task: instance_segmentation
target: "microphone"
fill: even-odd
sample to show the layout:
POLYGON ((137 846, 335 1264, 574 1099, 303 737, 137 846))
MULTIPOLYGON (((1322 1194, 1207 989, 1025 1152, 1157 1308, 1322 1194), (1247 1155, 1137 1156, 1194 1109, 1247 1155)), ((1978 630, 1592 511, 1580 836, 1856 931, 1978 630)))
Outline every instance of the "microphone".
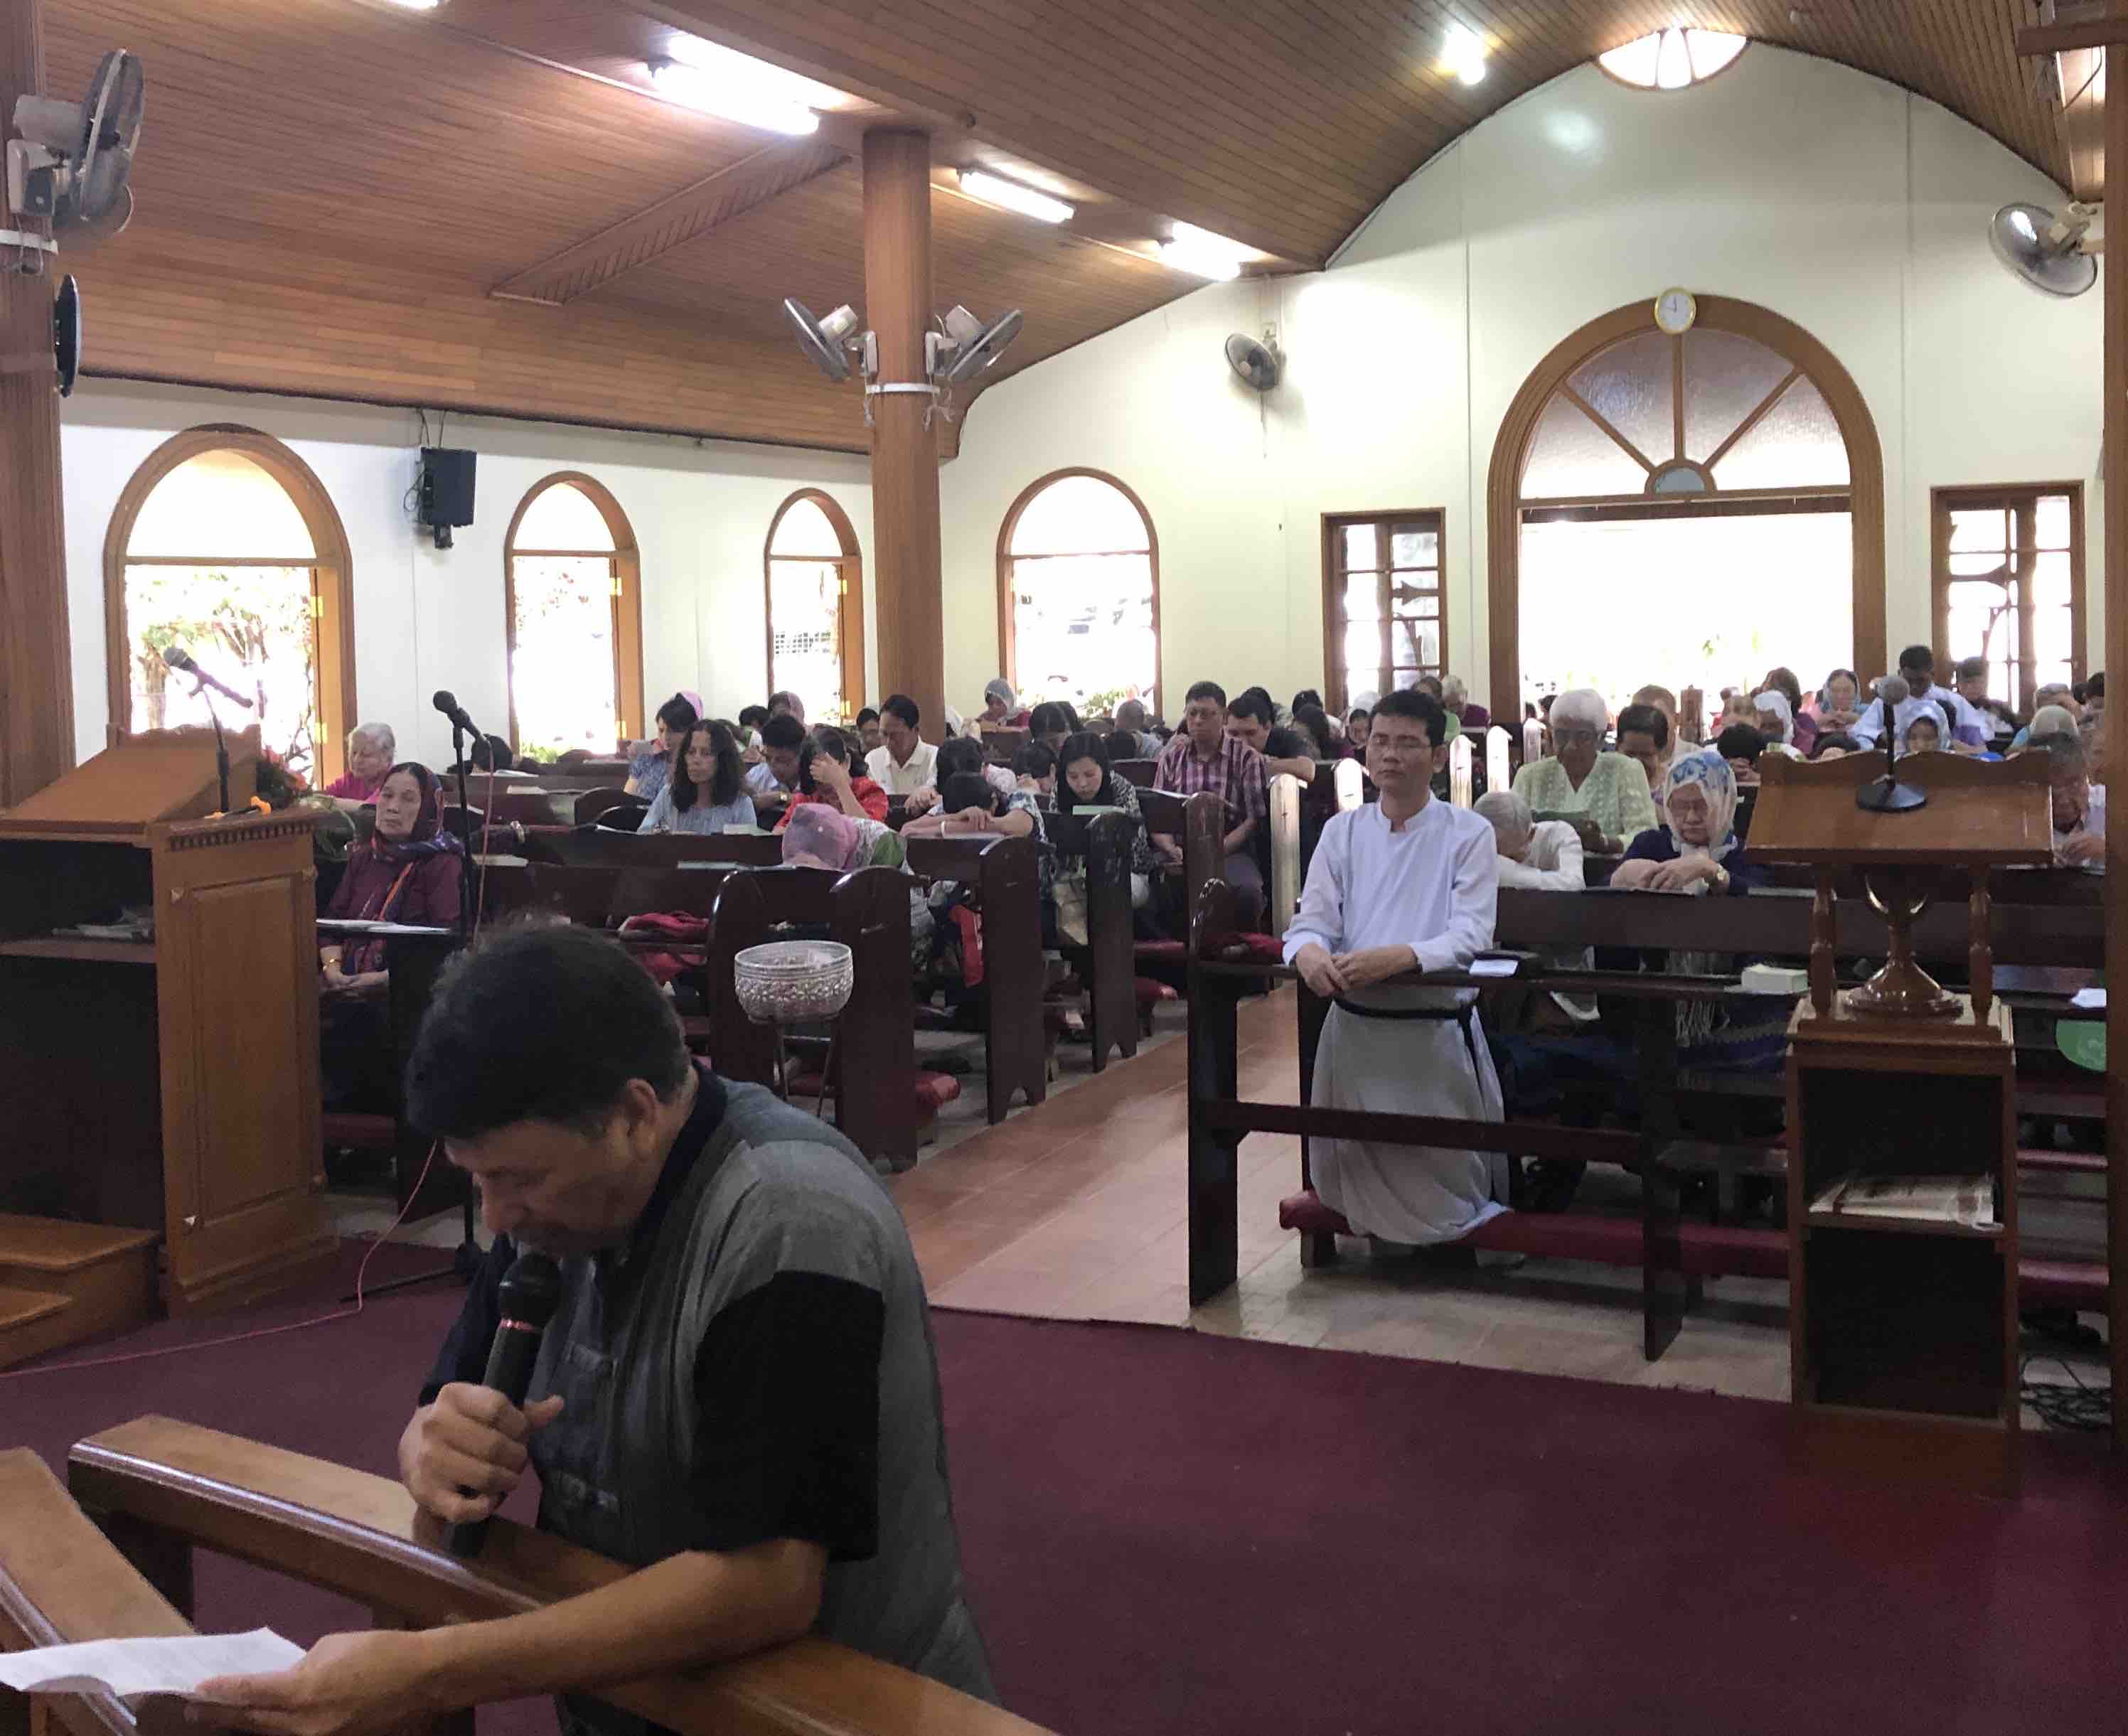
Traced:
POLYGON ((449 690, 439 690, 433 695, 432 702, 435 708, 451 721, 456 728, 477 739, 480 738, 481 733, 468 713, 458 703, 454 695, 449 690))
POLYGON ((231 687, 201 667, 187 650, 177 646, 164 647, 161 654, 163 662, 169 667, 191 676, 204 687, 211 688, 239 706, 247 709, 254 709, 254 700, 231 687))
MULTIPOLYGON (((546 1326, 553 1317, 561 1297, 561 1278, 556 1262, 546 1254, 529 1250, 517 1256, 508 1269, 501 1285, 501 1318, 491 1346, 482 1384, 501 1393, 515 1407, 523 1405, 546 1326)), ((483 1547, 491 1520, 484 1519, 451 1525, 448 1544, 450 1553, 463 1559, 478 1556, 483 1547)))

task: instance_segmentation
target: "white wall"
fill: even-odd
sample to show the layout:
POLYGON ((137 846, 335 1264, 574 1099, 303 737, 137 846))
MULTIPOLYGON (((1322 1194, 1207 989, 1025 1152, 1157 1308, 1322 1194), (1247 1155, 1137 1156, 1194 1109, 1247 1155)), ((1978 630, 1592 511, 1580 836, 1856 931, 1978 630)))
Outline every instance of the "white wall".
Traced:
POLYGON ((1271 283, 1215 285, 1013 377, 981 396, 943 482, 948 693, 969 700, 996 666, 995 537, 1014 496, 1043 472, 1071 464, 1111 470, 1145 499, 1161 543, 1163 685, 1170 711, 1189 680, 1261 681, 1281 696, 1323 679, 1319 515, 1332 511, 1436 507, 1446 510, 1451 663, 1485 687, 1485 491, 1494 434, 1515 392, 1549 349, 1590 319, 1673 283, 1761 303, 1810 330, 1839 356, 1867 398, 1884 450, 1889 646, 1929 637, 1930 488, 1955 483, 2086 481, 2092 661, 2101 642, 2096 473, 2100 437, 2101 295, 2057 302, 2013 281, 1989 254, 1984 225, 2004 202, 2062 202, 2062 191, 1983 134, 1933 104, 1848 68, 1759 45, 1711 84, 1675 94, 1633 91, 1584 66, 1486 121, 1394 192, 1328 271, 1271 283), (1225 334, 1275 323, 1289 361, 1285 382, 1262 401, 1233 380, 1219 351, 1225 334))
MULTIPOLYGON (((428 703, 436 688, 450 688, 484 728, 502 731, 508 713, 502 545, 512 514, 533 484, 558 469, 582 470, 610 488, 633 525, 641 562, 645 703, 651 708, 679 688, 699 690, 713 709, 729 716, 767 690, 762 548, 775 509, 799 486, 824 488, 848 512, 872 572, 872 519, 868 465, 857 457, 453 415, 444 443, 478 451, 474 524, 458 530, 454 549, 436 551, 406 505, 420 439, 413 413, 311 401, 85 380, 64 410, 63 455, 77 747, 84 759, 105 744, 107 719, 102 548, 115 503, 137 467, 169 435, 204 423, 237 423, 283 439, 313 469, 340 513, 352 549, 359 714, 394 724, 404 752, 439 764, 448 756, 449 728, 428 703)), ((878 643, 867 584, 867 657, 878 643)))

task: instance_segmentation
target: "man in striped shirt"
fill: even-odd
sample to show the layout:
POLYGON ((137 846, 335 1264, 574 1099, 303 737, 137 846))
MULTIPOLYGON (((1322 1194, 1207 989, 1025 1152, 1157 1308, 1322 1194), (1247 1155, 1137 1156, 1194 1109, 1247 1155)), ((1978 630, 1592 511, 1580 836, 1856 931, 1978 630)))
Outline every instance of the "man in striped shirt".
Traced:
MULTIPOLYGON (((1218 684, 1202 681, 1188 690, 1181 729, 1158 756, 1153 787, 1187 797, 1204 790, 1217 794, 1225 801, 1229 827, 1223 841, 1226 878, 1253 910, 1261 909, 1263 880, 1251 846, 1268 812, 1266 770, 1263 757, 1247 743, 1226 733, 1227 697, 1218 684)), ((1165 862, 1179 866, 1184 859, 1180 839, 1171 834, 1155 833, 1151 842, 1165 862)))

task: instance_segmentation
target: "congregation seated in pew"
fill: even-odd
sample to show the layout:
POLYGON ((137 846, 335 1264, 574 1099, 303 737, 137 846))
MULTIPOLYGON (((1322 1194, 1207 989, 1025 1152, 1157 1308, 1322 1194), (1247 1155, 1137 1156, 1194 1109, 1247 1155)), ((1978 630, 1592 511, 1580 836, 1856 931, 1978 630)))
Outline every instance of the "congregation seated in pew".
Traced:
POLYGON ((2028 744, 2028 751, 2045 752, 2049 758, 2054 856, 2058 866, 2105 870, 2106 789, 2090 781, 2085 749, 2078 737, 2064 732, 2036 738, 2028 744))
MULTIPOLYGON (((1584 851, 1579 835, 1572 825, 1560 820, 1536 821, 1526 800, 1509 790, 1489 791, 1476 800, 1474 809, 1492 826, 1499 858, 1499 885, 1503 888, 1577 894, 1585 889, 1584 851)), ((1593 998, 1556 990, 1531 1000, 1521 1011, 1525 1022, 1532 1027, 1573 1030, 1591 1024, 1598 1014, 1593 998)), ((1592 965, 1591 948, 1566 946, 1544 949, 1542 963, 1553 969, 1585 970, 1592 965)), ((1648 709, 1659 724, 1661 714, 1648 709)))
MULTIPOLYGON (((1267 775, 1262 755, 1227 731, 1226 692, 1215 682, 1199 681, 1187 690, 1183 727, 1158 757, 1154 788, 1185 797, 1204 791, 1220 796, 1226 804, 1230 828, 1223 837, 1225 878, 1242 901, 1244 920, 1252 922, 1264 904, 1264 879, 1252 853, 1253 841, 1268 817, 1267 775)), ((1171 833, 1155 833, 1153 847, 1165 864, 1179 868, 1183 860, 1181 840, 1171 833)))
MULTIPOLYGON (((1134 825, 1131 864, 1133 909, 1143 911, 1150 903, 1152 883, 1157 869, 1134 785, 1113 772, 1104 739, 1088 732, 1068 737, 1061 752, 1054 804, 1059 814, 1113 809, 1130 817, 1134 825)), ((1059 858, 1057 872, 1061 880, 1076 872, 1084 880, 1084 858, 1059 858)))
POLYGON ((841 731, 824 724, 811 732, 800 747, 797 788, 790 793, 776 829, 783 829, 797 808, 810 804, 828 804, 850 816, 884 823, 888 816, 891 799, 872 778, 854 771, 850 744, 841 731))
POLYGON ((1018 780, 1010 768, 990 763, 980 741, 963 737, 941 742, 934 765, 938 782, 914 791, 907 799, 905 813, 913 819, 936 809, 940 801, 940 785, 957 775, 971 774, 981 777, 1000 794, 1009 796, 1019 791, 1018 780))
POLYGON ((1317 754, 1311 742, 1297 730, 1279 725, 1268 693, 1258 686, 1238 694, 1228 709, 1225 731, 1263 757, 1266 778, 1287 774, 1306 783, 1313 780, 1317 754))
MULTIPOLYGON (((463 853, 459 838, 442 829, 439 786, 427 766, 403 761, 389 768, 374 799, 375 824, 369 838, 356 846, 324 914, 328 918, 442 926, 459 922, 463 853)), ((389 982, 383 940, 356 937, 321 946, 321 1093, 327 1108, 338 1110, 389 1106, 396 1093, 385 994, 389 982)))
MULTIPOLYGON (((1446 715, 1431 695, 1402 690, 1385 696, 1372 714, 1366 760, 1380 799, 1330 818, 1315 851, 1299 910, 1285 935, 1284 955, 1314 994, 1332 999, 1318 1052, 1311 1100, 1317 1107, 1499 1122, 1503 1117, 1500 1089, 1477 1011, 1475 990, 1391 982, 1411 972, 1463 969, 1493 943, 1499 869, 1494 829, 1484 818, 1433 797, 1430 781, 1446 762, 1446 715)), ((1309 1144, 1314 1192, 1356 1232, 1399 1245, 1427 1245, 1456 1240, 1506 1208, 1506 1164, 1484 1153, 1318 1137, 1309 1144)))
POLYGON ((1052 802, 1056 792, 1059 751, 1042 740, 1029 740, 1016 752, 1011 768, 1018 791, 1033 796, 1039 804, 1052 802))
POLYGON ((637 831, 646 833, 672 832, 713 836, 730 828, 753 828, 756 823, 756 809, 745 788, 742 751, 728 726, 720 722, 698 721, 683 729, 673 753, 673 766, 640 821, 637 831))
POLYGON ((756 809, 758 823, 771 826, 781 817, 803 783, 802 770, 809 739, 803 723, 786 713, 769 717, 762 727, 759 761, 748 769, 743 780, 756 809))
POLYGON ((655 718, 658 734, 646 742, 624 744, 624 757, 629 760, 629 773, 625 786, 625 793, 653 801, 669 775, 673 754, 677 751, 686 732, 701 719, 702 708, 698 695, 683 692, 675 694, 660 705, 655 718))
POLYGON ((920 709, 909 695, 897 694, 888 696, 879 712, 860 712, 857 724, 859 738, 865 748, 865 766, 870 778, 891 796, 905 797, 935 781, 938 747, 923 741, 920 733, 920 709), (864 720, 868 714, 873 719, 869 731, 864 720))
POLYGON ((396 759, 396 735, 389 723, 374 722, 359 724, 345 738, 346 769, 341 776, 326 785, 323 793, 344 809, 353 809, 370 804, 396 759))

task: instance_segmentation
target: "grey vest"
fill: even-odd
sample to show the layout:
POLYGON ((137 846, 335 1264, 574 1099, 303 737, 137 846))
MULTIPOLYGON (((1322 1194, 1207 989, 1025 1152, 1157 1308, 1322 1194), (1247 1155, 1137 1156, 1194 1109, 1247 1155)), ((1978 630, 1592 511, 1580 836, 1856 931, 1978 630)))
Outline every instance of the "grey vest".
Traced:
MULTIPOLYGON (((816 1632, 988 1700, 994 1698, 984 1647, 963 1599, 929 1317, 919 1274, 897 1210, 861 1156, 830 1129, 758 1087, 725 1082, 727 1111, 648 1242, 623 1253, 564 1260, 563 1301, 545 1334, 528 1396, 563 1395, 563 1413, 530 1443, 541 1482, 540 1527, 636 1567, 677 1553, 696 1519, 693 1482, 700 1397, 694 1390, 695 1355, 715 1315, 784 1269, 856 1278, 881 1290, 886 1311, 881 1375, 879 1551, 869 1561, 829 1563, 816 1632)), ((563 1724, 608 1736, 643 1736, 647 1722, 582 1696, 563 1700, 563 1724)))

